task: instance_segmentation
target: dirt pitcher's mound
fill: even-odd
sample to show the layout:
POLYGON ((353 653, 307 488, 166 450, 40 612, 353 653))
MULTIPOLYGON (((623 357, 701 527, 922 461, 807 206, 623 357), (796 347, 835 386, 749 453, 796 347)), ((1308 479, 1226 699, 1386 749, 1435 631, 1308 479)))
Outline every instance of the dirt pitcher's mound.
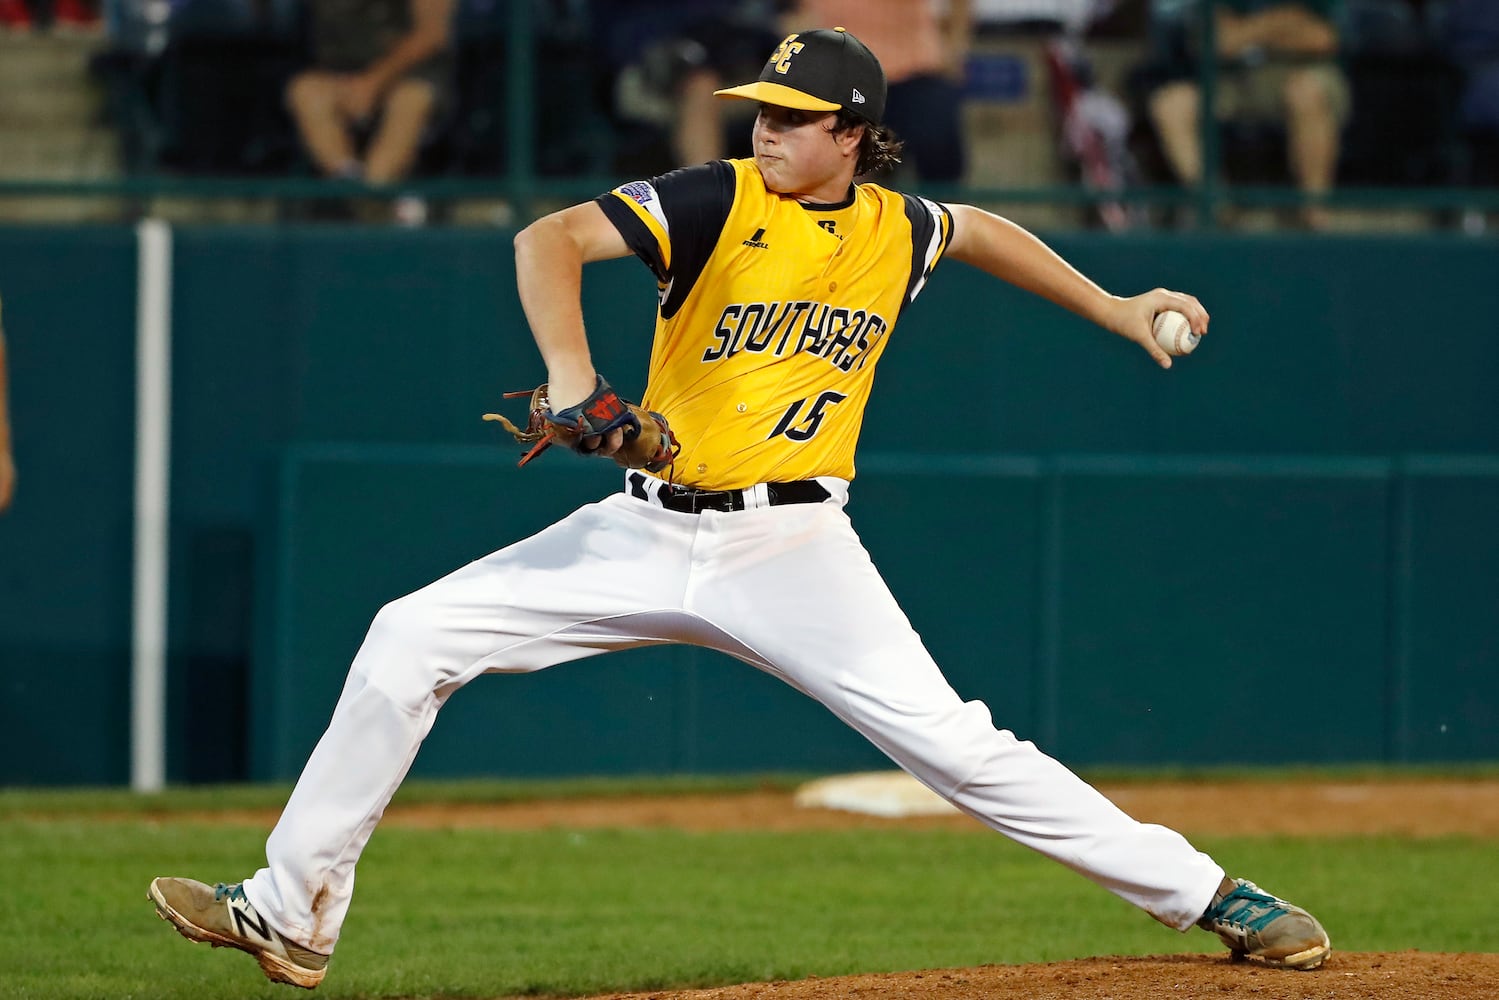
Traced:
MULTIPOLYGON (((1384 780, 1360 782, 1270 781, 1181 782, 1102 784, 1100 790, 1138 820, 1166 825, 1191 837, 1206 834, 1321 836, 1376 833, 1419 837, 1452 835, 1499 836, 1499 778, 1465 780, 1384 780), (1251 808, 1256 819, 1250 832, 1234 820, 1251 808)), ((945 809, 942 815, 881 816, 832 809, 798 807, 791 792, 763 790, 719 795, 651 795, 513 802, 392 805, 383 822, 391 826, 510 829, 629 827, 668 828, 696 831, 741 830, 774 831, 868 828, 948 829, 986 835, 987 828, 970 818, 945 809)), ((273 825, 275 814, 224 814, 220 818, 273 825)))
POLYGON ((1294 972, 1216 956, 1196 955, 1091 958, 1043 965, 997 966, 750 984, 700 990, 610 995, 606 1000, 896 1000, 915 997, 972 1000, 1197 1000, 1204 998, 1268 1000, 1499 1000, 1499 954, 1398 953, 1335 953, 1322 968, 1311 972, 1294 972))

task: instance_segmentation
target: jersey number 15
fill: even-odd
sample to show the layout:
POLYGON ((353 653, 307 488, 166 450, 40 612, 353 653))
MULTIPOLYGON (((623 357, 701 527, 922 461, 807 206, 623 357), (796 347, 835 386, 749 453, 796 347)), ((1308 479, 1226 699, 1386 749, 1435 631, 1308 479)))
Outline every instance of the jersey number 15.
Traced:
POLYGON ((829 390, 820 394, 811 404, 803 416, 802 411, 806 399, 797 400, 785 412, 766 440, 782 435, 793 441, 804 442, 812 438, 818 432, 828 407, 847 399, 847 395, 829 390))

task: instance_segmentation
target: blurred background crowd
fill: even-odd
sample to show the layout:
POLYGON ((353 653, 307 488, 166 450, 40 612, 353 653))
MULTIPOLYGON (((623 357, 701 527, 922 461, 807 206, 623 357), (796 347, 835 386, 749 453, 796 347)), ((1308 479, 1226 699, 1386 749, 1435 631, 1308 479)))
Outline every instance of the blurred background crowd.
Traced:
MULTIPOLYGON (((1215 224, 1334 229, 1366 221, 1397 191, 1490 192, 1499 187, 1499 0, 0 0, 0 217, 15 217, 37 201, 6 197, 5 183, 225 178, 327 180, 376 197, 274 198, 278 217, 360 219, 413 225, 462 220, 454 205, 481 191, 503 206, 504 183, 645 176, 720 156, 747 155, 751 107, 713 99, 714 88, 753 78, 779 37, 800 27, 842 24, 871 45, 892 84, 887 121, 907 143, 908 158, 891 182, 971 199, 1067 202, 1059 190, 1120 194, 1077 199, 1064 221, 1109 228, 1215 224), (1222 195, 1234 191, 1264 191, 1257 216, 1222 195), (1349 201, 1348 190, 1385 191, 1387 197, 1349 201)), ((1494 226, 1493 201, 1436 200, 1404 224, 1481 232, 1494 226)))

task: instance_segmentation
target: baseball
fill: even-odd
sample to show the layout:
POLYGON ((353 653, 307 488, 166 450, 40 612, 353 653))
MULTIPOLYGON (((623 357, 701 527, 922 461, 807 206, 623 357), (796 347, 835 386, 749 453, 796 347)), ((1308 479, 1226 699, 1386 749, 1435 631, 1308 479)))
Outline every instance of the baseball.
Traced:
POLYGON ((1172 309, 1156 314, 1153 327, 1155 340, 1168 355, 1179 356, 1191 353, 1197 345, 1201 336, 1191 331, 1188 319, 1181 313, 1172 309))

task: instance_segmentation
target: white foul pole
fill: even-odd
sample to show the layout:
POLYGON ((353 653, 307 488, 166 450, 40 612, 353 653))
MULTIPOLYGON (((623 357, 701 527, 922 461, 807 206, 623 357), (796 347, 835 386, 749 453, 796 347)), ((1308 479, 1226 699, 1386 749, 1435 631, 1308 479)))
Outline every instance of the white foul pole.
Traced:
POLYGON ((165 782, 168 548, 171 422, 171 290, 172 236, 170 227, 160 219, 144 219, 137 226, 138 268, 137 282, 134 555, 132 633, 131 787, 138 792, 160 791, 165 782))

